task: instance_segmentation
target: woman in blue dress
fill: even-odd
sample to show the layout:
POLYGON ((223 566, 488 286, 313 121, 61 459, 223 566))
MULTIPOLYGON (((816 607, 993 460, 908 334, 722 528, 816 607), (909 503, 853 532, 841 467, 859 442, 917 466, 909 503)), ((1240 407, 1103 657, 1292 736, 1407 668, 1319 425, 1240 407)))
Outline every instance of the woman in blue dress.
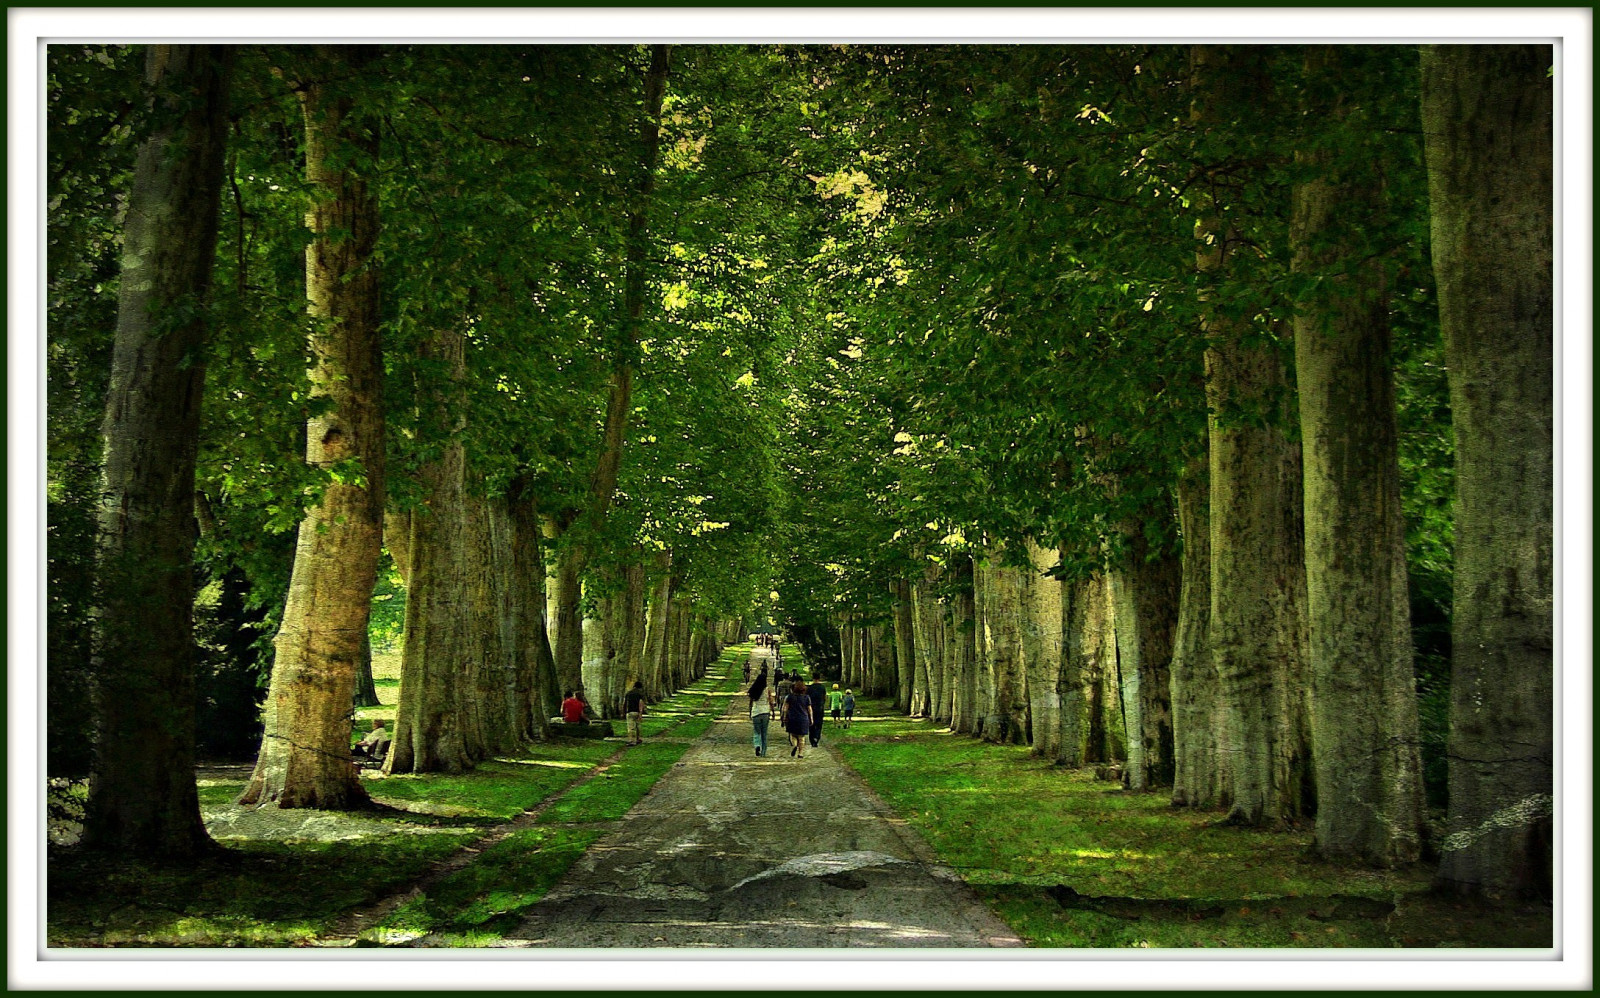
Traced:
POLYGON ((785 730, 789 735, 791 746, 791 756, 803 758, 811 724, 812 703, 806 686, 802 680, 795 680, 790 687, 791 692, 785 698, 783 706, 783 719, 785 730))

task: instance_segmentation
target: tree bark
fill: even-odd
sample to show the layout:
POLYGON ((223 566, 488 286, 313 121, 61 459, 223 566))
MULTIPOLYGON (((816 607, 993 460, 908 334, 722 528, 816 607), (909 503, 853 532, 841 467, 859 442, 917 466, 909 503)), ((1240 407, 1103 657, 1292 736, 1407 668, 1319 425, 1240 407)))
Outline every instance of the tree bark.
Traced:
POLYGON ((1086 597, 1083 615, 1083 633, 1085 637, 1085 685, 1088 702, 1084 761, 1088 763, 1107 763, 1123 757, 1123 723, 1114 619, 1107 574, 1098 571, 1086 582, 1086 597))
MULTIPOLYGON (((1173 772, 1173 727, 1170 697, 1170 669, 1181 583, 1181 566, 1177 554, 1165 553, 1152 559, 1140 524, 1124 525, 1128 540, 1126 555, 1110 572, 1118 651, 1123 677, 1123 701, 1128 753, 1127 781, 1130 789, 1141 790, 1172 785, 1173 772)), ((1143 517, 1171 518, 1174 514, 1167 500, 1148 506, 1143 517)))
POLYGON ((516 670, 516 704, 519 735, 523 740, 547 740, 551 734, 550 718, 558 712, 560 702, 554 663, 546 626, 545 566, 541 548, 542 530, 540 517, 526 477, 513 479, 507 498, 511 537, 509 592, 515 639, 512 655, 516 670))
MULTIPOLYGON (((1290 389, 1285 361, 1268 332, 1222 308, 1210 307, 1202 320, 1208 345, 1205 358, 1210 454, 1212 575, 1211 643, 1221 688, 1231 764, 1231 823, 1273 827, 1304 814, 1311 801, 1310 744, 1305 702, 1306 674, 1305 585, 1299 447, 1287 437, 1282 403, 1290 389)), ((1195 92, 1227 103, 1249 101, 1264 85, 1262 53, 1246 47, 1193 47, 1195 92)), ((1227 276, 1244 243, 1228 221, 1236 175, 1198 190, 1197 268, 1202 276, 1227 276)), ((1196 113, 1201 127, 1222 126, 1204 113, 1196 113)))
POLYGON ((405 547, 409 571, 398 704, 390 754, 385 765, 385 773, 462 772, 483 758, 475 701, 480 661, 473 637, 483 622, 477 618, 468 579, 478 556, 472 552, 465 480, 465 450, 460 436, 466 424, 462 413, 465 367, 465 336, 454 329, 436 331, 422 348, 423 357, 447 370, 446 385, 423 415, 444 442, 439 456, 417 473, 426 502, 408 517, 412 533, 405 547))
POLYGON ((380 702, 376 692, 372 668, 372 652, 370 634, 363 635, 362 647, 357 659, 357 674, 353 706, 360 708, 380 706, 380 702))
POLYGON ((1174 764, 1173 805, 1209 807, 1225 804, 1222 777, 1222 748, 1224 744, 1218 680, 1209 642, 1210 602, 1210 544, 1208 459, 1203 455, 1187 462, 1178 482, 1178 515, 1183 542, 1181 587, 1171 670, 1171 697, 1173 706, 1174 764))
POLYGON ((320 468, 341 471, 300 525, 292 575, 264 711, 265 731, 257 766, 239 802, 343 810, 368 801, 350 759, 351 707, 357 662, 368 621, 381 546, 384 499, 384 425, 377 264, 374 258, 379 222, 376 192, 368 180, 378 158, 378 132, 361 115, 347 89, 327 86, 324 77, 361 67, 377 54, 371 47, 318 46, 304 67, 312 78, 297 85, 306 127, 307 178, 316 195, 306 217, 312 237, 306 249, 308 313, 313 321, 311 394, 329 401, 329 410, 307 422, 307 462, 320 468))
MULTIPOLYGON (((1310 717, 1317 791, 1316 846, 1321 856, 1387 867, 1419 859, 1424 829, 1423 802, 1391 358, 1387 281, 1381 261, 1368 255, 1364 228, 1387 215, 1387 199, 1369 162, 1351 169, 1334 166, 1328 148, 1299 150, 1299 164, 1314 173, 1294 187, 1290 234, 1295 272, 1318 279, 1320 291, 1295 318, 1296 371, 1304 464, 1305 554, 1311 685, 1310 717)), ((1340 65, 1333 48, 1319 45, 1306 56, 1308 77, 1328 83, 1340 65)), ((1349 110, 1337 96, 1330 106, 1308 106, 1314 120, 1339 125, 1349 110)))
POLYGON ((983 732, 983 739, 1008 744, 1020 744, 1026 741, 1027 723, 1026 680, 1022 661, 1020 623, 1023 610, 1021 599, 1022 583, 1017 570, 996 563, 987 570, 985 626, 990 673, 993 677, 993 694, 983 732))
POLYGON ((650 592, 642 670, 647 694, 653 703, 666 698, 675 692, 671 683, 667 648, 668 636, 668 624, 672 599, 671 552, 662 550, 656 555, 655 576, 650 592))
POLYGON ((1061 707, 1060 686, 1063 666, 1062 583, 1047 574, 1060 562, 1057 552, 1040 546, 1030 539, 1027 546, 1031 568, 1018 573, 1022 585, 1022 644, 1032 725, 1033 754, 1055 759, 1061 752, 1061 707))
POLYGON ((937 719, 943 691, 943 659, 942 608, 933 593, 941 574, 938 566, 930 562, 925 567, 922 581, 910 587, 915 638, 914 643, 918 663, 917 682, 920 688, 920 709, 913 712, 937 719))
POLYGON ((569 539, 557 550, 553 601, 555 609, 553 617, 554 641, 553 650, 557 681, 563 692, 572 691, 583 685, 584 643, 582 609, 582 571, 583 551, 573 540, 569 539))
POLYGON ((1553 778, 1553 114, 1552 49, 1548 46, 1425 46, 1422 56, 1422 113, 1429 181, 1433 256, 1449 372, 1457 477, 1448 834, 1442 846, 1437 883, 1461 892, 1549 894, 1552 886, 1553 778))
POLYGON ((84 835, 85 845, 140 856, 191 857, 211 847, 200 815, 195 781, 195 650, 192 623, 195 471, 204 380, 205 302, 210 288, 227 120, 227 97, 233 54, 229 46, 150 46, 144 82, 157 116, 154 129, 137 154, 124 229, 118 316, 106 410, 96 558, 98 609, 93 641, 92 686, 95 738, 84 835))
POLYGON ((912 714, 916 663, 914 628, 914 617, 911 602, 909 584, 902 580, 894 580, 890 585, 894 596, 893 613, 893 625, 895 634, 897 687, 896 708, 901 714, 912 714))
POLYGON ((1084 719, 1089 700, 1085 695, 1090 673, 1089 650, 1092 642, 1086 628, 1087 603, 1091 589, 1089 580, 1080 578, 1063 583, 1060 592, 1060 626, 1062 637, 1061 666, 1057 681, 1057 709, 1056 760, 1066 766, 1077 767, 1084 763, 1087 732, 1084 719))

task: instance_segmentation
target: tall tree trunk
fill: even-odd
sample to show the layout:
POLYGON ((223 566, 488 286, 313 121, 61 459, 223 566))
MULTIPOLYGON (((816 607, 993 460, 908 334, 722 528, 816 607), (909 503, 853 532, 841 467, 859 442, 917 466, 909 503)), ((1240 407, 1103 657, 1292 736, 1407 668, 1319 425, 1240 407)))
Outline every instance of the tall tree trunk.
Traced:
POLYGON ((475 476, 468 497, 469 522, 467 559, 474 620, 472 635, 477 668, 477 714, 480 742, 478 748, 484 758, 515 752, 522 747, 517 699, 517 668, 512 658, 515 636, 509 589, 512 575, 509 511, 503 498, 485 498, 478 494, 485 486, 480 476, 475 476))
POLYGON ((560 709, 554 662, 546 627, 545 566, 541 550, 542 529, 540 517, 526 477, 520 476, 512 481, 507 497, 511 536, 509 595, 515 637, 511 657, 516 669, 516 701, 518 732, 521 739, 546 740, 551 734, 550 718, 560 709))
POLYGON ((653 580, 649 598, 642 669, 647 694, 653 703, 662 700, 675 692, 671 685, 667 650, 669 613, 672 597, 671 552, 662 550, 656 555, 653 580))
POLYGON ((874 650, 873 660, 874 670, 869 676, 870 692, 876 696, 892 695, 897 689, 896 645, 893 627, 887 624, 880 624, 873 630, 874 650))
POLYGON ((1124 525, 1129 542, 1125 557, 1110 573, 1115 611, 1117 644, 1123 674, 1126 735, 1128 742, 1128 782, 1131 789, 1140 790, 1171 785, 1173 776, 1173 726, 1170 696, 1170 668, 1181 584, 1181 563, 1176 553, 1166 552, 1153 559, 1139 521, 1174 518, 1169 499, 1152 504, 1135 523, 1124 525))
POLYGON ((1060 686, 1063 662, 1062 601, 1063 595, 1062 582, 1047 574, 1059 563, 1057 552, 1040 546, 1030 539, 1027 548, 1031 567, 1018 574, 1024 586, 1022 597, 1022 642, 1032 723, 1032 744, 1034 754, 1054 759, 1060 756, 1061 718, 1060 686))
POLYGON ((1082 765, 1085 760, 1086 727, 1084 721, 1089 698, 1085 696, 1090 670, 1089 655, 1090 637, 1086 630, 1087 601, 1090 593, 1090 580, 1077 578, 1063 583, 1060 590, 1060 625, 1062 637, 1061 666, 1057 681, 1057 716, 1056 759, 1063 765, 1075 767, 1082 765))
POLYGON ((937 715, 942 692, 943 666, 943 648, 941 638, 941 607, 932 593, 940 575, 938 566, 930 563, 925 566, 922 581, 910 587, 915 638, 914 643, 917 660, 917 684, 919 688, 913 713, 933 718, 937 715))
POLYGON ((460 435, 466 424, 462 415, 465 337, 459 330, 437 330, 422 347, 423 358, 446 369, 445 387, 429 403, 425 417, 443 443, 439 456, 422 467, 417 478, 427 500, 408 517, 412 535, 405 545, 408 583, 399 692, 391 751, 385 766, 385 773, 462 772, 482 758, 474 699, 480 660, 473 644, 477 621, 467 577, 478 557, 472 550, 465 484, 465 451, 460 435))
MULTIPOLYGON (((1334 166, 1330 149, 1300 150, 1296 160, 1315 173, 1294 188, 1291 233, 1295 272, 1318 278, 1321 291, 1295 318, 1296 372, 1304 458, 1305 554, 1310 645, 1311 723, 1317 791, 1316 843, 1319 854, 1332 859, 1349 858, 1384 867, 1415 861, 1420 855, 1424 820, 1403 521, 1401 514, 1394 385, 1392 381, 1387 281, 1381 260, 1369 258, 1365 230, 1387 215, 1387 199, 1370 164, 1362 161, 1353 171, 1334 166)), ((1330 76, 1343 68, 1336 49, 1319 45, 1306 56, 1308 77, 1340 93, 1330 76)), ((1308 106, 1313 120, 1339 126, 1349 110, 1337 96, 1330 105, 1308 106)))
POLYGON ((309 78, 295 85, 305 114, 307 178, 315 194, 306 218, 312 237, 306 249, 307 310, 312 319, 310 393, 329 402, 328 410, 307 423, 307 462, 322 469, 352 466, 362 478, 333 481, 300 525, 292 574, 264 712, 265 732, 256 767, 240 803, 342 809, 367 803, 350 758, 351 706, 358 658, 367 626, 381 545, 384 498, 384 425, 377 264, 374 256, 379 224, 376 192, 367 180, 378 159, 378 132, 358 111, 347 80, 336 86, 326 81, 336 74, 347 75, 375 58, 376 50, 365 46, 319 46, 303 66, 309 78))
POLYGON ((380 701, 376 692, 372 666, 372 652, 370 634, 362 635, 362 647, 357 659, 357 674, 353 706, 360 708, 380 706, 380 701))
POLYGON ((1209 643, 1210 597, 1210 544, 1208 460, 1204 454, 1187 462, 1178 482, 1178 517, 1183 541, 1180 596, 1171 670, 1171 697, 1173 706, 1174 762, 1173 805, 1207 807, 1223 804, 1222 761, 1223 734, 1217 674, 1209 643))
POLYGON ((972 555, 974 643, 974 692, 973 735, 989 738, 989 723, 994 714, 994 675, 989 623, 993 608, 994 570, 985 553, 972 555))
POLYGON ((1087 694, 1085 763, 1106 763, 1122 757, 1124 752, 1122 732, 1123 726, 1114 619, 1107 573, 1097 571, 1088 581, 1082 631, 1085 636, 1085 686, 1087 694))
POLYGON ((98 615, 94 628, 92 681, 95 739, 85 830, 86 845, 141 856, 190 857, 210 847, 201 819, 195 782, 195 655, 193 631, 194 480, 205 369, 202 360, 207 328, 202 309, 210 288, 227 120, 227 96, 233 53, 228 46, 154 46, 146 57, 145 83, 157 116, 155 128, 137 153, 124 231, 118 320, 103 430, 104 456, 97 524, 98 615))
POLYGON ((1553 89, 1550 46, 1426 46, 1422 56, 1422 113, 1429 179, 1433 254, 1449 373, 1457 475, 1448 831, 1437 876, 1439 884, 1464 892, 1549 892, 1552 884, 1553 784, 1553 549, 1553 89))
MULTIPOLYGON (((1210 457, 1212 580, 1211 641, 1224 704, 1233 796, 1228 820, 1240 824, 1274 826, 1305 813, 1311 794, 1310 750, 1305 701, 1306 677, 1305 586, 1299 448, 1286 433, 1282 399, 1291 391, 1284 358, 1267 331, 1220 308, 1204 316, 1210 457)), ((1199 127, 1225 127, 1214 115, 1216 106, 1241 105, 1259 96, 1265 79, 1261 53, 1247 47, 1194 47, 1192 52, 1199 127)), ((1243 241, 1226 220, 1238 176, 1219 176, 1198 192, 1197 268, 1203 277, 1225 278, 1243 241)))
POLYGON ((950 566, 955 582, 951 603, 951 621, 949 641, 953 649, 952 708, 951 729, 970 735, 976 731, 977 699, 976 655, 971 558, 961 557, 952 560, 950 566))
POLYGON ((983 731, 983 739, 1008 744, 1021 744, 1026 740, 1027 720, 1026 685, 1021 652, 1020 620, 1023 610, 1020 599, 1022 586, 1018 570, 1006 567, 996 562, 987 569, 985 590, 986 605, 984 622, 989 659, 989 669, 993 677, 993 693, 983 731))
POLYGON ((890 585, 894 597, 893 610, 893 625, 895 634, 897 686, 896 707, 899 712, 908 715, 912 713, 916 664, 914 629, 914 616, 911 601, 909 584, 902 580, 894 580, 890 585))
POLYGON ((553 649, 557 682, 564 694, 583 685, 584 639, 581 603, 583 550, 569 538, 557 551, 553 600, 555 610, 553 615, 554 645, 553 649))

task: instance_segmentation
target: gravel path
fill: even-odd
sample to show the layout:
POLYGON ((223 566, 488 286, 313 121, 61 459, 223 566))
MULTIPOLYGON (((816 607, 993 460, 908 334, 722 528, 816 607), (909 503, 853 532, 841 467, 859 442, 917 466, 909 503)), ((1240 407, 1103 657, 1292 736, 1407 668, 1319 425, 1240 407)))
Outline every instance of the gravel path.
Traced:
POLYGON ((631 811, 618 831, 596 843, 502 944, 514 947, 740 947, 961 947, 1020 946, 1022 942, 977 899, 954 872, 938 864, 927 847, 829 748, 826 729, 821 751, 809 748, 804 760, 789 757, 786 737, 774 724, 769 758, 755 758, 744 696, 734 696, 727 711, 631 811))

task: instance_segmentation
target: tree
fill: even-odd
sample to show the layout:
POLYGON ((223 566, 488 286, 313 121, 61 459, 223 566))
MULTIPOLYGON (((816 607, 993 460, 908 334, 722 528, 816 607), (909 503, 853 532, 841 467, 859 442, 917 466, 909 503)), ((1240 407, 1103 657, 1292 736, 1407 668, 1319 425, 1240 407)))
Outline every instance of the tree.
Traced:
POLYGON ((1384 63, 1352 48, 1317 47, 1306 54, 1306 106, 1315 126, 1296 154, 1304 176, 1294 187, 1291 229, 1295 273, 1315 282, 1294 321, 1295 364, 1304 459, 1305 556, 1308 602, 1311 723, 1317 793, 1317 849, 1322 855, 1388 866, 1414 861, 1420 856, 1423 828, 1421 776, 1400 489, 1386 263, 1392 241, 1388 195, 1368 156, 1381 151, 1360 137, 1386 134, 1368 96, 1332 81, 1387 82, 1384 63))
POLYGON ((306 141, 306 175, 314 193, 306 221, 312 237, 305 250, 308 313, 315 322, 310 341, 312 394, 327 407, 307 423, 306 462, 332 474, 321 499, 301 522, 286 605, 277 638, 261 751, 240 803, 340 809, 362 805, 367 799, 350 759, 351 710, 359 658, 363 651, 382 538, 384 503, 384 424, 377 263, 373 256, 380 225, 373 174, 378 154, 378 129, 362 106, 362 73, 378 56, 370 47, 319 46, 285 71, 303 106, 306 141))
POLYGON ((232 51, 228 46, 150 46, 145 59, 145 94, 154 118, 135 165, 123 238, 119 312, 103 430, 104 458, 97 536, 98 617, 92 669, 96 739, 85 828, 86 844, 146 856, 191 857, 209 847, 193 778, 195 657, 193 622, 194 482, 205 369, 206 308, 213 263, 232 51))
POLYGON ((1264 250, 1243 220, 1258 168, 1240 142, 1254 131, 1248 119, 1262 104, 1269 88, 1264 53, 1251 48, 1197 46, 1192 50, 1198 142, 1219 136, 1227 158, 1211 167, 1200 191, 1197 263, 1200 274, 1214 282, 1206 323, 1206 398, 1210 409, 1211 647, 1217 671, 1231 764, 1229 820, 1240 824, 1272 826, 1307 813, 1311 803, 1310 742, 1306 719, 1306 650, 1305 589, 1299 448, 1288 433, 1289 374, 1282 337, 1290 331, 1270 319, 1270 292, 1247 276, 1264 250))
POLYGON ((1457 465, 1456 548, 1449 752, 1449 818, 1436 881, 1456 891, 1492 894, 1510 892, 1550 893, 1552 876, 1553 750, 1552 512, 1553 494, 1553 89, 1549 46, 1426 46, 1422 52, 1422 117, 1429 182, 1433 256, 1448 366, 1457 465))

